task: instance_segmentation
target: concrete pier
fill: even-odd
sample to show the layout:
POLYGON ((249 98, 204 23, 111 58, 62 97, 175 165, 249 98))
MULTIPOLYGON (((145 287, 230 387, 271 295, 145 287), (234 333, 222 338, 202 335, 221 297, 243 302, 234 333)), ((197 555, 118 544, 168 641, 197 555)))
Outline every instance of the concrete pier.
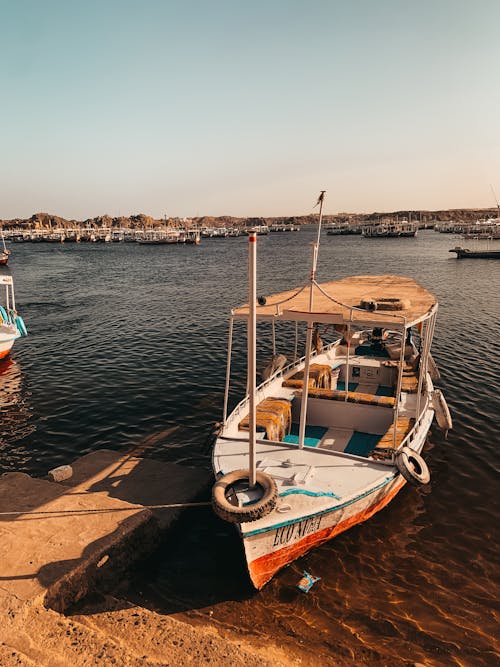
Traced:
POLYGON ((114 665, 118 667, 157 667, 161 665, 210 665, 229 664, 235 667, 278 667, 290 664, 283 648, 248 640, 236 632, 229 636, 212 625, 194 625, 172 616, 158 613, 106 595, 104 601, 94 609, 87 604, 84 613, 67 616, 61 613, 96 587, 101 594, 116 583, 136 560, 154 549, 160 539, 168 539, 168 530, 183 508, 149 509, 145 505, 183 504, 207 498, 212 479, 209 472, 105 450, 85 455, 73 463, 73 477, 62 482, 35 479, 23 473, 7 473, 0 478, 0 666, 5 667, 60 667, 92 665, 114 665))
POLYGON ((207 471, 125 455, 109 450, 102 450, 82 457, 72 464, 74 474, 70 479, 59 483, 34 478, 22 473, 7 473, 0 478, 0 596, 12 596, 22 601, 39 600, 47 607, 60 611, 82 598, 97 584, 101 588, 114 580, 138 558, 153 550, 164 533, 179 515, 181 508, 149 510, 143 507, 149 505, 181 504, 195 501, 210 484, 211 476, 207 471))

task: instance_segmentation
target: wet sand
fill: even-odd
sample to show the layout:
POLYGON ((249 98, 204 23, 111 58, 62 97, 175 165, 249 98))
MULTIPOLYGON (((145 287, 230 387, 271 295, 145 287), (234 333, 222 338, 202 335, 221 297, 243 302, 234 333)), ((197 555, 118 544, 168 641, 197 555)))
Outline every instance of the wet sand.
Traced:
POLYGON ((86 613, 67 618, 37 603, 28 605, 11 599, 7 607, 0 605, 4 620, 0 634, 0 664, 4 667, 59 667, 97 665, 111 665, 133 667, 152 667, 162 665, 233 665, 237 667, 283 667, 290 664, 302 664, 296 661, 289 662, 282 650, 274 647, 260 647, 237 637, 221 636, 215 627, 196 627, 173 618, 162 616, 110 598, 103 598, 101 605, 87 606, 86 613))

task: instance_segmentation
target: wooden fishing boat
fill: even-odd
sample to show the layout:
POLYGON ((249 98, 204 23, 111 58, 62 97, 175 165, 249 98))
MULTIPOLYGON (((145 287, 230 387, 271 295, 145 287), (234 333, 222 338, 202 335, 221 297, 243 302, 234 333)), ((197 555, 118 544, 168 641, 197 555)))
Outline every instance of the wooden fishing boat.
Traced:
POLYGON ((417 224, 407 220, 397 220, 386 219, 374 222, 362 226, 362 235, 366 238, 391 238, 414 237, 417 235, 418 228, 417 224))
POLYGON ((193 231, 177 230, 171 230, 167 231, 157 231, 149 232, 142 236, 136 239, 137 243, 144 245, 160 245, 183 244, 193 244, 198 245, 200 242, 200 235, 197 230, 193 231))
POLYGON ((5 275, 0 277, 0 285, 5 286, 5 306, 0 304, 0 359, 5 358, 9 353, 15 341, 20 337, 27 334, 27 330, 22 317, 18 315, 16 308, 14 292, 13 280, 11 276, 5 275))
POLYGON ((4 266, 7 265, 11 252, 6 246, 3 231, 1 231, 2 248, 0 250, 0 266, 4 266))
POLYGON ((449 250, 449 252, 453 252, 457 254, 457 259, 469 258, 488 259, 500 259, 500 249, 492 250, 494 249, 475 250, 471 250, 457 246, 454 248, 449 250))
MULTIPOLYGON (((255 256, 256 234, 249 235, 250 273, 249 302, 231 311, 226 386, 223 420, 214 443, 212 464, 216 480, 212 491, 213 508, 220 517, 235 524, 241 537, 251 581, 259 589, 280 569, 313 548, 366 519, 385 507, 407 482, 426 485, 431 477, 421 452, 435 414, 432 375, 437 373, 430 352, 438 307, 436 297, 409 277, 386 275, 359 275, 321 284, 315 280, 319 232, 314 248, 310 283, 293 290, 256 299, 255 256), (275 339, 275 327, 306 328, 305 355, 289 364, 273 349, 275 361, 258 387, 255 382, 255 321, 269 322, 275 339), (248 394, 228 416, 233 327, 238 320, 248 324, 248 394), (323 345, 328 330, 336 334, 338 339, 323 345)), ((443 427, 451 429, 451 417, 440 394, 441 414, 448 414, 443 427)))

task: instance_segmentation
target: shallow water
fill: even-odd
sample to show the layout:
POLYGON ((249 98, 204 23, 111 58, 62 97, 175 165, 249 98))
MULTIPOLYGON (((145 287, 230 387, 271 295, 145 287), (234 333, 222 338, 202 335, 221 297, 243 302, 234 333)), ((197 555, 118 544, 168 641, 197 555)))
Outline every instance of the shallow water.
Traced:
MULTIPOLYGON (((412 276, 437 294, 440 304, 433 354, 443 376, 440 385, 452 411, 455 429, 447 437, 434 426, 424 453, 433 478, 429 489, 405 488, 386 510, 301 559, 278 574, 261 592, 254 592, 248 582, 238 540, 232 529, 203 509, 188 511, 175 537, 147 563, 124 593, 165 613, 188 611, 192 616, 286 643, 288 635, 314 655, 311 664, 403 665, 416 660, 429 665, 498 665, 496 646, 498 599, 497 535, 499 382, 500 266, 493 260, 458 260, 448 252, 460 239, 423 230, 416 239, 370 239, 322 236, 318 280, 329 280, 356 273, 398 273, 412 276), (306 596, 295 589, 304 568, 322 578, 306 596)), ((0 435, 0 468, 39 475, 82 454, 105 447, 122 450, 147 444, 147 456, 210 468, 205 443, 213 422, 221 418, 228 308, 246 300, 246 238, 222 240, 205 238, 199 246, 141 246, 137 244, 13 244, 9 270, 14 275, 18 307, 31 335, 16 342, 11 358, 0 365, 1 416, 0 435)), ((315 229, 304 228, 298 233, 271 234, 258 240, 259 295, 288 288, 307 280, 315 229)), ((278 351, 293 352, 293 343, 285 330, 278 331, 278 351)), ((245 364, 242 354, 235 364, 236 387, 243 391, 245 364)), ((236 348, 244 352, 244 329, 236 348)), ((262 364, 269 353, 269 345, 259 357, 262 364)))

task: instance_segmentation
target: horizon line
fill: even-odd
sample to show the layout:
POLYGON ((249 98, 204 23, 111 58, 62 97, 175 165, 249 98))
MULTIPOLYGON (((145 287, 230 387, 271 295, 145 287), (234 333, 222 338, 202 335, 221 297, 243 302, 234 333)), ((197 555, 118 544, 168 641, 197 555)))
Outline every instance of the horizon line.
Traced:
MULTIPOLYGON (((296 214, 266 215, 249 215, 241 216, 229 214, 229 213, 218 215, 205 214, 201 215, 176 215, 157 217, 143 212, 131 213, 127 215, 118 214, 114 215, 104 213, 80 219, 74 218, 68 218, 57 214, 44 211, 37 211, 26 217, 0 218, 0 223, 16 221, 26 221, 37 216, 46 216, 59 218, 68 222, 81 222, 98 218, 108 217, 114 219, 122 218, 125 219, 142 216, 155 220, 215 218, 233 218, 241 220, 256 218, 264 218, 268 219, 279 218, 298 218, 315 216, 318 213, 312 211, 308 213, 296 214)), ((362 212, 362 211, 353 212, 341 211, 334 213, 325 213, 324 216, 352 216, 382 214, 388 215, 406 212, 407 213, 438 213, 460 211, 487 211, 498 210, 498 206, 490 206, 488 207, 462 207, 431 209, 415 208, 401 208, 396 210, 390 211, 375 210, 362 212)))

